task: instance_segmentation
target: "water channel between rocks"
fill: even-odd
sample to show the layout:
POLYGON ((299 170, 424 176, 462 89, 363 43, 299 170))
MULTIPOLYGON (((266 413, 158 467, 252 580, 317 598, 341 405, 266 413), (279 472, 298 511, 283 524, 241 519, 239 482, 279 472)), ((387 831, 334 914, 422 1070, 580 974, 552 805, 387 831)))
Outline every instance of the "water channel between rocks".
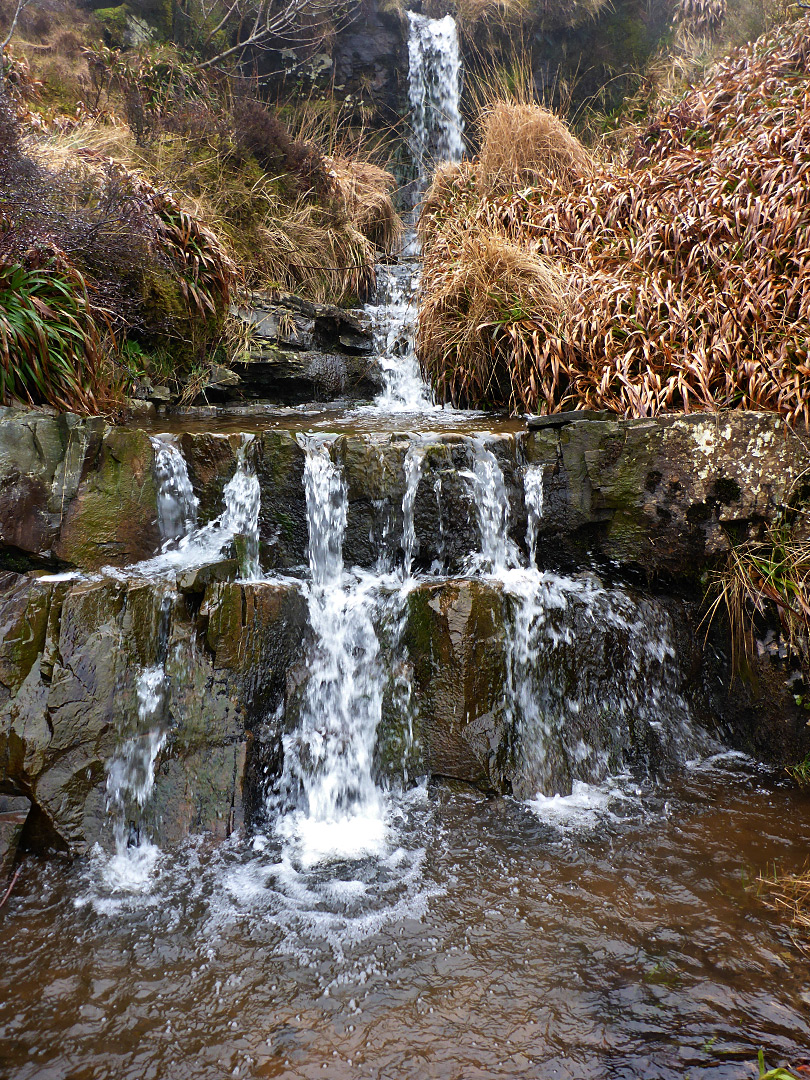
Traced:
MULTIPOLYGON (((790 933, 761 902, 751 882, 771 864, 798 872, 810 847, 810 799, 778 773, 733 750, 706 694, 694 692, 695 636, 690 605, 631 587, 610 564, 563 567, 552 526, 563 502, 542 435, 530 439, 523 422, 435 408, 420 378, 412 341, 418 258, 380 268, 381 296, 369 306, 384 389, 367 404, 211 409, 159 421, 150 432, 160 542, 150 557, 131 565, 36 577, 24 587, 58 592, 65 622, 89 605, 116 630, 113 744, 100 772, 65 816, 65 833, 85 854, 71 863, 29 860, 0 921, 0 1075, 19 1080, 218 1080, 222 1077, 533 1078, 540 1080, 735 1080, 752 1075, 757 1051, 798 1064, 810 1046, 810 977, 790 933), (211 673, 209 654, 226 655, 249 715, 238 732, 211 673), (220 806, 205 758, 224 763, 230 793, 220 806), (192 763, 211 791, 177 781, 192 763), (284 614, 266 625, 258 616, 271 608, 284 614)), ((434 159, 462 154, 457 37, 452 20, 411 15, 411 101, 420 178, 434 159)), ((77 680, 97 662, 80 655, 77 680)))

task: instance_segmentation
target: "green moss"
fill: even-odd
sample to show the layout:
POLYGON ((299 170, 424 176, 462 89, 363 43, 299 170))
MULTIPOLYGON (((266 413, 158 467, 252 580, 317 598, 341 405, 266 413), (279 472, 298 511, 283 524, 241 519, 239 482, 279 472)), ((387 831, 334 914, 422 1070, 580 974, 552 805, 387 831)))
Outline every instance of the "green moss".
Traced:
POLYGON ((129 19, 131 13, 126 3, 115 7, 100 8, 95 11, 95 16, 100 23, 109 43, 115 46, 122 46, 129 19))

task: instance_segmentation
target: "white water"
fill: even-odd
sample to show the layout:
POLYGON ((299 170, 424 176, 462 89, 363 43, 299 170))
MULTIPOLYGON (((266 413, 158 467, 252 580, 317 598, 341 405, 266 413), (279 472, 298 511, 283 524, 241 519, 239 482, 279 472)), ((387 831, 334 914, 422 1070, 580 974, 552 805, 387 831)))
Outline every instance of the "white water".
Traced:
POLYGON ((427 445, 417 439, 413 439, 406 455, 404 463, 405 481, 405 491, 402 501, 403 525, 402 547, 403 555, 403 574, 406 582, 411 578, 414 558, 417 548, 417 541, 414 516, 416 498, 422 475, 422 466, 427 445))
POLYGON ((236 536, 240 538, 242 560, 241 573, 244 579, 252 580, 261 577, 259 562, 259 538, 260 486, 252 456, 255 434, 245 433, 241 438, 234 475, 223 488, 224 509, 218 517, 202 526, 196 526, 197 505, 181 450, 171 440, 171 436, 156 436, 153 440, 156 450, 156 478, 158 482, 158 502, 161 531, 164 538, 163 549, 159 555, 121 570, 107 568, 108 575, 123 578, 134 575, 156 577, 179 573, 217 561, 236 536))
POLYGON ((510 535, 511 506, 503 472, 485 437, 472 439, 473 467, 464 474, 470 484, 480 535, 480 551, 468 558, 468 573, 485 575, 501 584, 506 602, 507 671, 502 709, 516 737, 520 757, 514 790, 526 798, 537 792, 536 800, 570 791, 578 782, 600 782, 624 766, 626 758, 652 751, 664 764, 707 753, 712 744, 693 723, 681 690, 670 617, 652 600, 635 601, 623 588, 605 588, 594 575, 564 576, 535 569, 537 534, 544 508, 542 467, 525 469, 523 494, 528 516, 527 541, 529 565, 510 535))
MULTIPOLYGON (((418 175, 415 202, 423 190, 432 171, 439 162, 459 160, 465 151, 460 110, 462 67, 456 24, 450 15, 438 21, 409 11, 409 101, 411 108, 411 151, 418 175)), ((384 381, 384 388, 374 401, 374 407, 386 413, 421 413, 441 410, 433 402, 430 389, 422 379, 415 347, 417 308, 416 298, 419 284, 419 244, 414 230, 405 235, 402 262, 377 266, 378 300, 365 309, 372 319, 376 334, 377 355, 384 381)))
POLYGON ((495 455, 487 446, 485 437, 479 437, 472 441, 474 457, 472 470, 463 474, 471 481, 473 499, 477 515, 481 542, 481 553, 470 554, 469 565, 471 571, 482 570, 496 576, 501 575, 507 570, 519 566, 520 554, 516 545, 509 535, 510 508, 503 473, 495 455))
POLYGON ((378 265, 378 303, 365 306, 375 328, 376 351, 384 381, 384 388, 375 400, 374 407, 387 413, 419 413, 439 410, 432 402, 430 389, 422 379, 416 352, 415 339, 417 314, 416 293, 418 286, 418 266, 416 261, 407 261, 397 265, 378 265))
POLYGON ((465 149, 460 104, 462 84, 462 63, 456 24, 450 14, 439 20, 408 11, 409 27, 409 94, 412 154, 418 171, 418 184, 420 192, 438 163, 460 161, 465 149))
POLYGON ((184 457, 173 436, 169 435, 158 435, 150 438, 155 452, 155 475, 157 483, 157 500, 159 528, 165 544, 182 539, 190 533, 196 525, 199 502, 194 494, 184 457))
POLYGON ((524 475, 524 497, 527 514, 527 547, 529 552, 530 566, 535 566, 537 559, 537 545, 539 530, 545 511, 544 478, 545 466, 528 466, 524 475))
POLYGON ((347 491, 339 468, 331 459, 329 441, 310 437, 303 440, 306 458, 304 479, 309 530, 309 561, 311 578, 307 594, 310 623, 314 638, 307 660, 308 673, 296 730, 284 737, 284 773, 280 788, 296 807, 280 817, 276 828, 292 846, 295 860, 305 869, 324 859, 356 858, 383 852, 388 831, 385 801, 372 776, 372 758, 381 714, 384 679, 380 664, 380 647, 372 619, 380 579, 370 574, 344 572, 342 550, 347 510, 347 491))
POLYGON ((142 670, 136 679, 137 709, 137 732, 123 743, 107 765, 107 809, 113 820, 115 854, 102 864, 102 877, 108 888, 115 892, 137 892, 147 889, 160 855, 159 848, 146 836, 141 834, 141 825, 137 817, 147 804, 154 788, 156 763, 168 735, 165 716, 166 676, 163 662, 142 670))

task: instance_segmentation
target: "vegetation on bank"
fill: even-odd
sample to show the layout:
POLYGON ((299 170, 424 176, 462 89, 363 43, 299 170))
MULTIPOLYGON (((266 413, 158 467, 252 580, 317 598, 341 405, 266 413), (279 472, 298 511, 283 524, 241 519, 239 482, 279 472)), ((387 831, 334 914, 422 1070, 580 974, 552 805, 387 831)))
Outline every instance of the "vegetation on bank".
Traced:
MULTIPOLYGON (((350 130, 335 133, 329 109, 317 111, 311 101, 287 110, 286 120, 261 98, 259 84, 207 63, 206 54, 148 40, 137 48, 110 47, 107 24, 66 0, 24 8, 5 65, 0 104, 0 312, 0 402, 20 401, 88 412, 116 410, 143 377, 194 393, 214 360, 229 360, 229 306, 252 289, 292 291, 312 299, 354 303, 372 289, 378 252, 397 245, 402 226, 392 200, 395 178, 360 153, 362 138, 350 130)), ((7 25, 13 3, 0 9, 0 24, 7 25)))
POLYGON ((643 417, 667 410, 742 408, 777 410, 789 420, 810 419, 810 273, 810 39, 806 18, 770 34, 717 65, 703 81, 638 129, 624 162, 587 152, 560 120, 530 101, 494 100, 480 115, 481 151, 475 160, 440 168, 426 199, 420 224, 425 258, 418 343, 423 369, 440 399, 462 405, 545 412, 584 407, 643 417))

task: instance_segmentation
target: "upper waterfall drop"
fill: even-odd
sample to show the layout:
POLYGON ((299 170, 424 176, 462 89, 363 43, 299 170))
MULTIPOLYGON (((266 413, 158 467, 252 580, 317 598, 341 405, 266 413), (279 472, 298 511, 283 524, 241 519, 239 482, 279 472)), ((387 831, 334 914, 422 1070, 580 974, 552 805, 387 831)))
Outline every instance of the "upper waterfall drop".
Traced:
POLYGON ((465 149, 460 103, 462 83, 462 63, 456 23, 450 15, 435 20, 409 11, 409 99, 412 131, 411 140, 412 153, 418 170, 418 188, 423 188, 433 166, 441 162, 460 161, 465 149))

